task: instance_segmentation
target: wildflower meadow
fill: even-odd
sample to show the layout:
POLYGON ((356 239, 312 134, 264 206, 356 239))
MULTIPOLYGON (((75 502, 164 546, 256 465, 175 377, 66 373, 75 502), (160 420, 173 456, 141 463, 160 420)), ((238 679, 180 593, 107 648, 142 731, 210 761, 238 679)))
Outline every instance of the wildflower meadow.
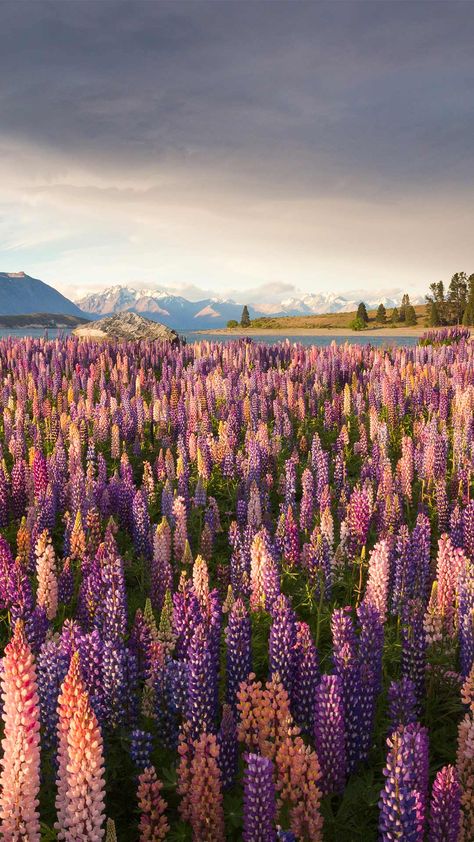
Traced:
POLYGON ((296 343, 262 344, 243 339, 227 343, 96 342, 73 337, 0 339, 0 586, 1 698, 0 837, 5 840, 238 842, 397 840, 404 842, 473 842, 474 833, 474 348, 465 329, 448 328, 425 335, 417 347, 379 348, 357 344, 304 347, 296 343))

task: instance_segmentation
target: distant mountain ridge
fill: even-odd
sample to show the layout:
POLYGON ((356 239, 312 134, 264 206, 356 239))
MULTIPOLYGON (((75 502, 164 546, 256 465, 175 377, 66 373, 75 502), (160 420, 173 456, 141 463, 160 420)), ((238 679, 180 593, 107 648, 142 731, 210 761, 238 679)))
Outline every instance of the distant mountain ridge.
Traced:
MULTIPOLYGON (((120 312, 132 311, 180 330, 190 330, 225 326, 228 320, 233 319, 240 320, 243 304, 228 298, 215 297, 192 301, 163 289, 137 289, 133 287, 117 285, 104 290, 87 295, 76 302, 83 312, 92 317, 104 316, 120 312)), ((251 319, 265 315, 277 317, 303 315, 317 315, 325 313, 350 312, 356 310, 360 300, 332 293, 305 293, 300 296, 287 298, 278 303, 256 303, 247 305, 251 319)), ((376 308, 381 302, 388 310, 399 305, 401 297, 397 299, 384 296, 375 298, 371 295, 364 300, 368 308, 376 308)), ((424 302, 423 298, 419 296, 413 299, 414 303, 424 302)))
POLYGON ((31 313, 65 314, 80 317, 84 315, 77 305, 64 296, 55 289, 42 281, 32 277, 23 272, 10 273, 6 272, 0 272, 0 315, 23 315, 31 313))

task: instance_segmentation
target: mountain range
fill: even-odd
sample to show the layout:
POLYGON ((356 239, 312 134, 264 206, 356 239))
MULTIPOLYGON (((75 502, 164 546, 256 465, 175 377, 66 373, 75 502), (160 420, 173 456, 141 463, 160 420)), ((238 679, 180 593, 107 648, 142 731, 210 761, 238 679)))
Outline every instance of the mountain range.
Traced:
MULTIPOLYGON (((178 329, 185 330, 199 329, 225 326, 228 320, 233 319, 240 320, 244 302, 236 302, 231 299, 214 297, 192 301, 181 296, 162 289, 138 289, 131 287, 117 285, 77 300, 77 304, 83 312, 93 318, 118 312, 133 311, 178 329)), ((263 316, 312 315, 326 313, 349 312, 356 310, 360 300, 352 299, 342 295, 315 293, 304 293, 297 297, 293 296, 276 303, 255 303, 247 305, 251 319, 263 316)), ((392 298, 384 296, 375 298, 371 296, 364 301, 369 309, 376 307, 382 302, 387 309, 398 306, 401 298, 392 298)), ((413 303, 422 303, 425 299, 418 297, 413 299, 413 303)))
MULTIPOLYGON (((0 315, 13 315, 35 313, 64 314, 93 320, 120 312, 134 312, 178 330, 194 330, 223 327, 231 319, 240 320, 244 301, 239 302, 223 297, 204 297, 196 301, 162 288, 141 289, 122 285, 116 285, 81 298, 73 302, 47 284, 22 272, 10 273, 0 271, 0 315)), ((250 319, 265 316, 316 315, 324 313, 350 312, 356 310, 360 300, 346 295, 330 293, 304 293, 274 302, 259 302, 248 305, 250 319)), ((401 297, 380 296, 376 298, 372 296, 364 298, 368 309, 376 307, 382 302, 388 310, 398 305, 401 297)), ((424 299, 420 296, 412 298, 413 303, 422 303, 424 299)))

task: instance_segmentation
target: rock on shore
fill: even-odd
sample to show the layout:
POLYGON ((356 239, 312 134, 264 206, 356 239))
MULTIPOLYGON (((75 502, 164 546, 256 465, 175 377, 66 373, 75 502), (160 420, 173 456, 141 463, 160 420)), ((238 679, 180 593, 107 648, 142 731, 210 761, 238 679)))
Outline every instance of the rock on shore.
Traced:
POLYGON ((94 339, 114 339, 132 341, 145 339, 150 340, 166 340, 174 343, 179 342, 179 336, 174 330, 160 323, 148 319, 133 312, 121 312, 77 328, 73 332, 76 336, 94 339))

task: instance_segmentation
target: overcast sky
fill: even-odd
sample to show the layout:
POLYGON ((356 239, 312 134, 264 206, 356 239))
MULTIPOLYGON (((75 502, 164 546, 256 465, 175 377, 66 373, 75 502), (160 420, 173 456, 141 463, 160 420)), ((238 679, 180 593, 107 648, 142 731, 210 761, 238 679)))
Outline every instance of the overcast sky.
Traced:
POLYGON ((432 280, 447 278, 456 270, 474 271, 474 2, 466 2, 146 2, 3 2, 0 6, 0 271, 25 270, 73 296, 115 283, 175 287, 192 295, 197 287, 225 295, 260 287, 267 298, 299 289, 312 292, 402 289, 424 291, 432 280))

